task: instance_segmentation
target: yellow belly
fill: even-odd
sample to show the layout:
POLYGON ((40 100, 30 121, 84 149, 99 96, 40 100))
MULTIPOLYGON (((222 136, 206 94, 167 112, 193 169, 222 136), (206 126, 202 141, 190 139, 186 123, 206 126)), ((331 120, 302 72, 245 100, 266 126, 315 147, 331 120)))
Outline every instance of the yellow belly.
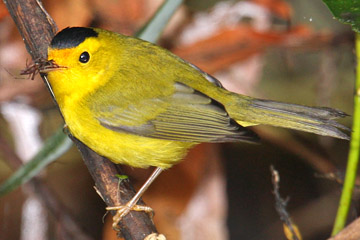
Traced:
POLYGON ((196 143, 172 141, 145 137, 121 132, 117 132, 104 127, 93 117, 91 112, 86 107, 76 106, 79 105, 73 102, 70 104, 66 104, 66 107, 60 106, 66 123, 71 133, 90 148, 99 154, 108 158, 112 161, 118 164, 125 164, 133 167, 144 168, 151 166, 159 167, 164 169, 168 168, 183 159, 188 149, 195 145, 196 143))

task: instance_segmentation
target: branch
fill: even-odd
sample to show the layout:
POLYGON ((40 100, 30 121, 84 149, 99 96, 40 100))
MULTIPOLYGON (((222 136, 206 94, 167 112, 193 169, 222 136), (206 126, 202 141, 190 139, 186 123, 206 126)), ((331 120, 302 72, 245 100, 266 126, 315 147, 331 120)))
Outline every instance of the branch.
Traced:
MULTIPOLYGON (((119 165, 114 164, 104 157, 100 156, 77 139, 73 138, 74 142, 80 151, 87 167, 95 182, 97 190, 101 195, 103 199, 108 206, 125 205, 136 193, 128 180, 122 180, 119 184, 119 178, 115 175, 119 174, 123 175, 120 169, 119 165)), ((125 216, 119 224, 122 235, 125 239, 139 239, 143 240, 145 236, 149 235, 157 231, 152 221, 147 213, 143 212, 132 211, 131 213, 125 216)), ((143 206, 145 204, 141 199, 138 203, 143 206)), ((111 211, 114 216, 115 211, 111 211)))
MULTIPOLYGON (((31 55, 33 59, 46 58, 47 48, 56 31, 56 27, 54 22, 51 17, 47 14, 42 5, 40 0, 10 0, 12 1, 3 0, 17 26, 20 33, 24 40, 28 51, 31 55)), ((124 204, 134 196, 135 192, 128 181, 123 181, 119 184, 118 180, 114 175, 120 174, 119 167, 111 162, 107 159, 97 154, 75 138, 72 138, 82 155, 83 159, 89 170, 95 182, 97 188, 103 199, 108 206, 112 206, 124 204)), ((157 231, 150 217, 144 212, 132 212, 123 218, 119 225, 122 234, 125 239, 143 239, 148 235, 157 231)))

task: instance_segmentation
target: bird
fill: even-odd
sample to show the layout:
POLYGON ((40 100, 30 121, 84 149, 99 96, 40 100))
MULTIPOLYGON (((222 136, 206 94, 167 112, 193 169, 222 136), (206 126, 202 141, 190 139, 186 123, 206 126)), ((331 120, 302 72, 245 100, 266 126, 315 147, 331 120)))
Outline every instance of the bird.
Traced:
POLYGON ((162 47, 140 39, 97 28, 79 27, 68 27, 57 33, 49 44, 46 65, 40 72, 46 74, 46 78, 70 133, 100 155, 104 156, 117 164, 123 164, 138 168, 157 167, 134 197, 126 205, 110 207, 107 210, 118 210, 113 219, 113 226, 115 230, 119 221, 132 210, 150 210, 136 204, 145 191, 162 171, 169 168, 183 159, 189 149, 202 142, 218 143, 223 142, 259 142, 259 137, 247 127, 257 125, 268 125, 298 130, 348 140, 349 136, 341 130, 350 130, 335 120, 347 116, 345 112, 327 107, 312 107, 269 100, 259 99, 231 92, 225 89, 217 79, 162 47))

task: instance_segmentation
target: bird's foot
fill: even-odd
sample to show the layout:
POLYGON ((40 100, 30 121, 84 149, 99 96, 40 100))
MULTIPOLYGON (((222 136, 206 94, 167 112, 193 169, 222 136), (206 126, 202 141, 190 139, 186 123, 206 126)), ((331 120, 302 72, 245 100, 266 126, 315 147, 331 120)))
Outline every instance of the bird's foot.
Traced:
POLYGON ((115 215, 113 217, 113 223, 112 225, 113 229, 119 231, 118 224, 122 219, 124 217, 131 211, 143 211, 151 214, 151 217, 153 217, 154 213, 153 209, 147 206, 139 205, 134 205, 129 202, 125 205, 111 207, 107 207, 106 210, 110 211, 111 210, 115 210, 117 211, 115 215))

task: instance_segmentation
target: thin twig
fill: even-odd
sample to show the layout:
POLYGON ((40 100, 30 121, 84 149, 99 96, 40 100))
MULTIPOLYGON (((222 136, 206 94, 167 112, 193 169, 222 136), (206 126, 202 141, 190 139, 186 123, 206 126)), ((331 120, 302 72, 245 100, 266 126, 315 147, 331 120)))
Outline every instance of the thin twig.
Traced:
POLYGON ((276 201, 275 207, 279 215, 281 220, 286 226, 290 231, 292 240, 299 240, 298 234, 295 229, 294 225, 291 219, 289 214, 286 209, 288 199, 284 200, 281 196, 279 192, 279 188, 280 177, 278 171, 271 165, 270 169, 272 176, 272 181, 274 188, 273 195, 274 193, 275 199, 275 203, 276 201))

